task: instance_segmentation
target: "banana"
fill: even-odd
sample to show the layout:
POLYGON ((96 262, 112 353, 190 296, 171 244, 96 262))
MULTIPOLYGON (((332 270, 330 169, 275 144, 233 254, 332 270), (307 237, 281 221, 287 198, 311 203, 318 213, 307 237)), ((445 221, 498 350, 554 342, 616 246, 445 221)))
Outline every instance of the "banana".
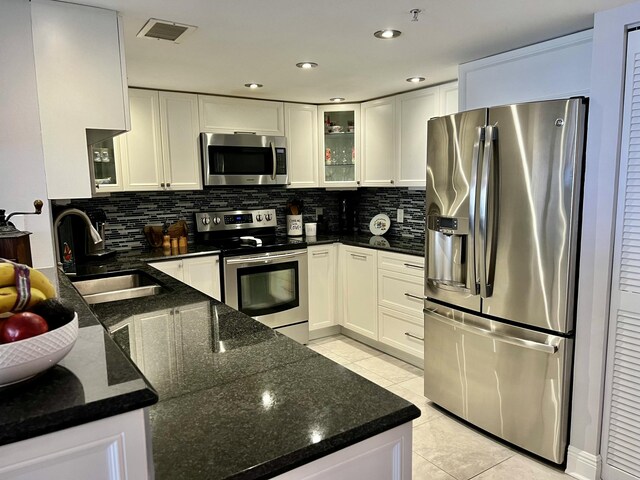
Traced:
MULTIPOLYGON (((45 299, 54 298, 56 293, 54 287, 46 276, 37 270, 29 267, 30 279, 32 289, 35 288, 45 295, 45 299)), ((10 263, 0 263, 0 287, 13 286, 15 285, 15 281, 14 264, 10 263)))
MULTIPOLYGON (((0 314, 12 311, 17 299, 18 295, 16 287, 2 287, 0 290, 0 314)), ((31 288, 31 297, 27 308, 47 299, 47 298, 43 292, 35 288, 31 288)))

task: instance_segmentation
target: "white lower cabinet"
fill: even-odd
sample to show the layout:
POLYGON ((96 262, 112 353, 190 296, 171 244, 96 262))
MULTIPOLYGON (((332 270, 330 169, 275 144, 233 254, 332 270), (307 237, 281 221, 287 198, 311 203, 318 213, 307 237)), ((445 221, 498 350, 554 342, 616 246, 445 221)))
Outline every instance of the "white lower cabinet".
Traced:
POLYGON ((311 331, 336 325, 336 317, 335 313, 336 305, 336 282, 337 278, 336 273, 336 245, 330 244, 330 245, 314 246, 308 247, 308 281, 309 303, 309 330, 311 331))
POLYGON ((377 339, 378 334, 377 321, 377 250, 358 247, 345 246, 342 250, 342 255, 340 260, 343 264, 343 326, 366 337, 377 339))
POLYGON ((389 252, 380 252, 378 259, 378 312, 379 338, 380 342, 422 359, 424 358, 424 318, 423 314, 424 280, 424 258, 389 252))
POLYGON ((77 426, 0 447, 0 478, 10 480, 30 480, 37 479, 58 480, 81 479, 104 480, 129 479, 147 479, 153 476, 149 470, 151 450, 147 436, 145 421, 146 412, 141 409, 77 426))
POLYGON ((205 256, 154 262, 149 265, 176 279, 185 283, 199 291, 219 300, 221 297, 220 262, 219 255, 210 255, 205 256))

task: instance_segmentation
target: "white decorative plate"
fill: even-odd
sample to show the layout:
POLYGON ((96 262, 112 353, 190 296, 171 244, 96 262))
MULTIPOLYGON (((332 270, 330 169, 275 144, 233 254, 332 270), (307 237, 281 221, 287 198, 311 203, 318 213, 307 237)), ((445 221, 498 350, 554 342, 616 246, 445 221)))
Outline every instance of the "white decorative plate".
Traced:
POLYGON ((72 321, 60 327, 40 335, 14 342, 0 345, 0 386, 12 384, 29 378, 52 367, 65 357, 74 345, 78 336, 78 317, 76 313, 72 321))
POLYGON ((370 223, 370 230, 372 234, 377 235, 382 235, 388 231, 391 225, 390 218, 385 214, 379 214, 374 216, 370 223))

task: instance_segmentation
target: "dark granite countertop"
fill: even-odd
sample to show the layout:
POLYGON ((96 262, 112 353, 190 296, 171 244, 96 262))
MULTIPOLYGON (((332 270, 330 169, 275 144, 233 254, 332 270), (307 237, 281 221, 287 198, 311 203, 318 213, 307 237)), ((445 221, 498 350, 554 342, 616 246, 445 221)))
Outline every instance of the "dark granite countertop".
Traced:
POLYGON ((358 234, 337 234, 314 237, 303 237, 308 246, 319 245, 338 242, 349 245, 388 251, 424 257, 424 238, 389 236, 378 236, 358 234))
POLYGON ((239 312, 201 293, 128 255, 119 255, 108 262, 110 270, 135 268, 154 276, 164 287, 163 292, 155 296, 92 306, 98 318, 112 333, 114 340, 131 357, 158 392, 160 401, 149 409, 156 479, 252 479, 272 477, 361 441, 418 417, 420 411, 412 404, 239 312))
POLYGON ((38 376, 26 381, 0 389, 0 446, 145 407, 157 402, 158 396, 138 370, 116 345, 86 304, 71 285, 65 275, 59 274, 60 298, 77 312, 80 326, 78 340, 68 355, 57 365, 38 376))

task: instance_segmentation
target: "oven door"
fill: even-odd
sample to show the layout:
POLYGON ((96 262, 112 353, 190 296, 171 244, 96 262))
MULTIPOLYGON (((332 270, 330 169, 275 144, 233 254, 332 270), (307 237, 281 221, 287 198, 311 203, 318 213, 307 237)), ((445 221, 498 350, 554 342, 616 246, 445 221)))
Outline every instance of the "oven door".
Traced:
POLYGON ((226 258, 224 274, 225 301, 230 306, 248 315, 272 328, 277 328, 308 321, 308 299, 307 256, 306 248, 292 251, 266 253, 226 258))

